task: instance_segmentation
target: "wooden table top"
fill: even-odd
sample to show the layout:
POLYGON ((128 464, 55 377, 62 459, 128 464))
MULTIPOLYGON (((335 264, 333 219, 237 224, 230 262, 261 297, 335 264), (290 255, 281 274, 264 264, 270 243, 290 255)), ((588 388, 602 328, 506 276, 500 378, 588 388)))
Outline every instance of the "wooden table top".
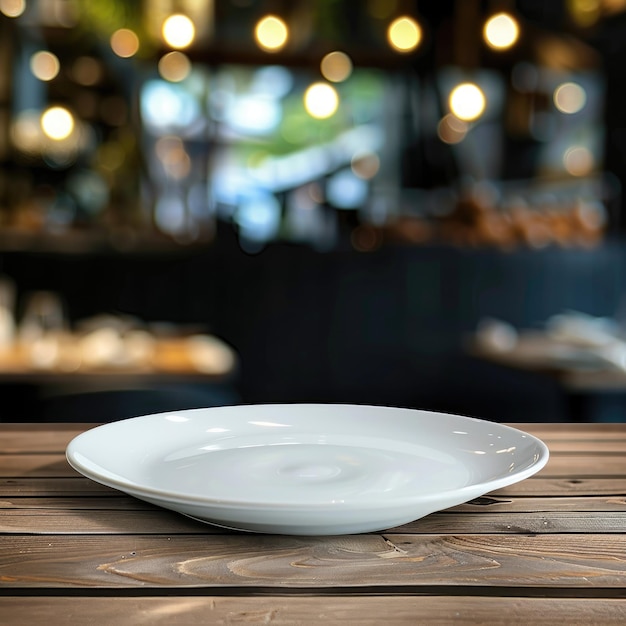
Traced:
POLYGON ((239 623, 265 624, 354 623, 604 624, 626 623, 626 424, 530 424, 516 426, 542 438, 552 451, 548 465, 536 476, 471 502, 386 531, 352 536, 292 537, 229 532, 147 504, 83 478, 68 466, 63 452, 70 439, 90 425, 62 424, 0 424, 0 621, 4 624, 38 624, 59 621, 68 624, 176 624, 239 623))

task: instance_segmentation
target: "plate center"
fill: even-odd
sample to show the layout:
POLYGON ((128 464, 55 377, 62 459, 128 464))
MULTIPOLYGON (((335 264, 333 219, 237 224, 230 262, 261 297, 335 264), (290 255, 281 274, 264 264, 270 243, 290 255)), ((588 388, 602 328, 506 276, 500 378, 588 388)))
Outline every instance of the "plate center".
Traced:
POLYGON ((245 446, 214 449, 201 448, 173 454, 168 460, 161 459, 145 468, 147 477, 169 491, 179 491, 223 501, 288 503, 299 502, 315 503, 354 502, 377 504, 403 497, 414 497, 418 494, 436 494, 443 490, 460 488, 469 483, 470 473, 466 465, 453 457, 439 451, 386 449, 376 448, 373 441, 370 446, 339 443, 317 443, 283 442, 251 445, 247 440, 245 446))
POLYGON ((279 470, 279 473, 293 478, 313 481, 318 480, 325 480, 333 478, 337 476, 342 472, 341 468, 335 465, 331 465, 315 463, 304 463, 302 464, 291 464, 279 470))

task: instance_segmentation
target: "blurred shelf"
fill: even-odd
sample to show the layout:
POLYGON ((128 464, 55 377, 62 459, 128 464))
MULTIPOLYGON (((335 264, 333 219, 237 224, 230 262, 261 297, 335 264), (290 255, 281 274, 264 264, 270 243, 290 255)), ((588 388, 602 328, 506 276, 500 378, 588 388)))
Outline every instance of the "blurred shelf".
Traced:
POLYGON ((192 338, 153 338, 150 354, 140 358, 129 358, 96 362, 85 361, 80 351, 80 341, 75 337, 67 336, 59 339, 53 348, 57 353, 54 362, 40 362, 43 347, 49 351, 50 345, 38 347, 33 344, 27 347, 18 344, 0 349, 0 383, 69 384, 85 388, 91 385, 120 388, 141 384, 174 381, 226 381, 231 379, 238 367, 238 356, 232 348, 211 335, 192 338))

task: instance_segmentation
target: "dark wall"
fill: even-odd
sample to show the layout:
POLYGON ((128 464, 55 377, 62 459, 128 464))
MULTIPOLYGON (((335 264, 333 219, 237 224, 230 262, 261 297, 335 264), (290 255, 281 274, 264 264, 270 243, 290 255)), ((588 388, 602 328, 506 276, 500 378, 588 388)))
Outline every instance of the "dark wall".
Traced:
POLYGON ((624 255, 620 244, 610 244, 594 250, 551 249, 505 253, 493 250, 465 250, 435 247, 389 247, 367 255, 350 251, 319 253, 304 247, 275 245, 256 255, 247 255, 234 244, 223 243, 206 250, 166 256, 108 254, 85 256, 10 253, 2 257, 2 271, 17 282, 21 295, 33 289, 55 289, 63 293, 72 320, 104 312, 132 314, 146 321, 170 321, 212 331, 233 345, 240 354, 242 367, 235 385, 242 402, 340 401, 398 405, 448 410, 505 421, 558 420, 565 417, 562 395, 549 381, 538 376, 515 374, 475 361, 463 353, 463 340, 485 315, 505 320, 521 328, 538 327, 550 316, 570 308, 595 315, 617 315, 622 303, 624 255))

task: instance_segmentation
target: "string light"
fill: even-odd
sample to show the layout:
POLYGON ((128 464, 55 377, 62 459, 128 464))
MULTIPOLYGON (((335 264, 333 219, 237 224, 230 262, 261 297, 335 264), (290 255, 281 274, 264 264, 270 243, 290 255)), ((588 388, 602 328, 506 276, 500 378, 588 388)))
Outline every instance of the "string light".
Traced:
POLYGON ((587 97, 585 89, 579 84, 572 82, 568 82, 560 85, 555 89, 553 97, 554 103, 557 109, 561 112, 567 114, 573 114, 578 112, 583 109, 586 103, 587 97))
POLYGON ((178 51, 173 51, 166 54, 159 60, 158 67, 159 74, 166 80, 173 82, 181 82, 190 74, 191 68, 191 62, 187 56, 183 53, 178 51))
POLYGON ((413 18, 406 16, 401 16, 394 20, 390 25, 387 32, 387 38, 389 43, 396 51, 404 53, 413 51, 420 44, 422 37, 422 31, 420 26, 413 18))
POLYGON ((450 109, 455 116, 461 120, 466 121, 473 121, 479 118, 484 112, 486 105, 486 100, 482 91, 475 83, 461 83, 451 91, 449 98, 449 105, 450 109))
POLYGON ((339 98, 335 89, 330 84, 319 82, 311 85, 306 91, 304 97, 304 102, 307 112, 313 117, 319 119, 325 119, 331 117, 337 110, 339 103, 339 98))
POLYGON ((73 115, 65 108, 60 106, 54 106, 49 108, 42 114, 41 121, 41 127, 46 136, 54 140, 60 141, 69 137, 72 133, 75 124, 73 115))
POLYGON ((495 50, 501 51, 511 48, 517 41, 519 37, 519 26, 517 20, 509 14, 503 12, 492 16, 486 21, 483 31, 483 37, 488 46, 495 50))
POLYGON ((468 123, 451 114, 446 114, 440 121, 437 128, 438 137, 445 143, 452 145, 459 143, 464 139, 469 129, 468 123))
POLYGON ((171 47, 177 49, 185 49, 193 43, 195 36, 195 27, 190 18, 185 15, 180 14, 176 14, 168 17, 163 24, 162 31, 162 35, 165 42, 171 47))
POLYGON ((60 68, 60 63, 58 57, 54 54, 44 49, 33 54, 30 59, 30 67, 34 76, 43 81, 51 81, 58 75, 60 68))
POLYGON ((0 0, 0 12, 6 16, 12 18, 16 18, 20 16, 24 13, 26 6, 25 0, 0 0))
POLYGON ((338 51, 334 51, 325 55, 322 60, 320 66, 320 70, 324 78, 332 82, 341 82, 346 80, 351 74, 353 66, 350 57, 345 53, 338 51))
POLYGON ((272 15, 267 15, 259 20, 254 31, 257 44, 264 50, 270 52, 276 52, 283 48, 287 42, 289 33, 287 26, 283 20, 276 16, 272 15))
POLYGON ((110 44, 113 51, 117 56, 124 58, 129 58, 135 55, 139 48, 139 39, 135 32, 126 28, 122 28, 117 30, 111 35, 110 44))

